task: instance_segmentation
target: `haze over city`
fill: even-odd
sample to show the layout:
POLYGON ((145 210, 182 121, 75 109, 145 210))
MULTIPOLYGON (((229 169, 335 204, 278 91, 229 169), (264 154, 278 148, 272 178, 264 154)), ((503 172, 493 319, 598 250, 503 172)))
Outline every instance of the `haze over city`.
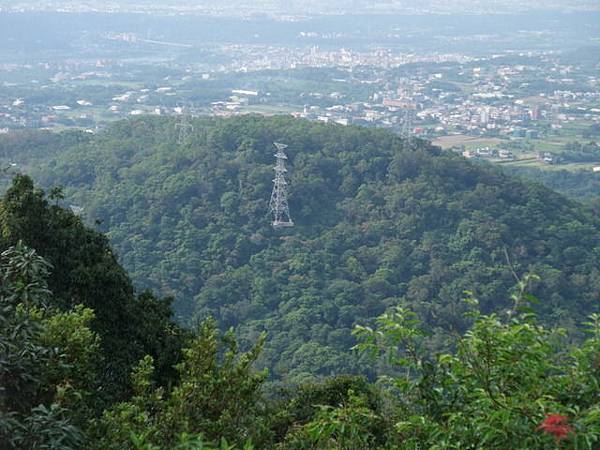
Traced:
POLYGON ((425 0, 421 1, 409 0, 336 0, 325 2, 313 0, 260 0, 256 1, 234 0, 223 2, 211 0, 127 0, 98 1, 94 0, 81 1, 39 0, 33 1, 21 0, 1 0, 0 10, 27 10, 98 11, 174 12, 215 13, 219 12, 240 15, 253 13, 276 14, 346 14, 369 13, 388 14, 392 13, 445 14, 474 13, 505 13, 525 11, 568 11, 599 10, 600 6, 596 0, 533 0, 526 2, 515 0, 425 0))

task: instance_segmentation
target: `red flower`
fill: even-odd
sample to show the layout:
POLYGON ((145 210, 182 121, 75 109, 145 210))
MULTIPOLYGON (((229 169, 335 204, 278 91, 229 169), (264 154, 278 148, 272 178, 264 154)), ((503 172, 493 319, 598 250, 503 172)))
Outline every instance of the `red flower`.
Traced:
POLYGON ((557 443, 561 441, 562 439, 566 439, 569 433, 573 432, 573 428, 568 423, 568 417, 558 414, 547 414, 545 420, 538 426, 536 430, 541 430, 546 433, 553 435, 557 443))

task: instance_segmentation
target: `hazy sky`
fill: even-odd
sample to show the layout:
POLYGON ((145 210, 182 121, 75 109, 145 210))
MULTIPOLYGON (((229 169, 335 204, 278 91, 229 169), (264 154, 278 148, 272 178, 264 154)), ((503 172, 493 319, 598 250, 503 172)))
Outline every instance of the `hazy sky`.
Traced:
POLYGON ((35 9, 90 10, 141 9, 146 8, 154 10, 167 9, 177 9, 194 10, 200 12, 204 10, 228 10, 240 13, 248 12, 307 13, 333 13, 372 12, 383 13, 387 12, 444 13, 487 12, 517 12, 527 10, 540 10, 567 11, 587 9, 600 10, 600 0, 67 0, 0 0, 1 10, 14 9, 35 9))

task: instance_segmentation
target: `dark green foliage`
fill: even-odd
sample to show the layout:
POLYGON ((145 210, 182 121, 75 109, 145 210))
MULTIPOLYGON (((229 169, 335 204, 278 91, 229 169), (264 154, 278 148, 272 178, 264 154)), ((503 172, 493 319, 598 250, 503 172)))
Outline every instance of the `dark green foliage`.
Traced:
POLYGON ((599 136, 600 136, 600 124, 597 124, 597 123, 592 125, 587 129, 583 132, 583 137, 587 139, 593 138, 599 136))
POLYGON ((45 160, 38 172, 44 186, 64 186, 67 202, 83 206, 90 223, 98 219, 136 283, 175 298, 174 308, 183 322, 194 323, 212 315, 224 329, 236 326, 242 345, 250 345, 263 330, 270 334, 258 363, 271 369, 273 379, 300 384, 338 373, 362 373, 372 377, 382 369, 353 357, 348 350, 355 344, 350 332, 357 322, 376 317, 394 304, 410 306, 435 330, 427 345, 439 349, 447 343, 446 333, 465 330, 460 299, 465 288, 475 291, 485 312, 508 307, 504 294, 515 283, 509 263, 518 274, 534 270, 543 280, 532 287, 534 293, 548 300, 538 307, 542 320, 561 323, 571 328, 600 302, 598 220, 584 209, 547 189, 510 178, 493 168, 475 166, 462 158, 421 143, 409 150, 399 138, 386 131, 326 125, 285 118, 246 117, 224 120, 210 118, 194 119, 194 131, 186 145, 177 145, 175 122, 168 118, 147 118, 118 122, 84 143, 68 146, 45 160), (290 207, 296 226, 283 232, 272 230, 266 212, 272 184, 273 140, 289 144, 290 207))
POLYGON ((271 426, 275 433, 275 442, 285 442, 284 448, 311 448, 308 424, 328 415, 330 411, 336 408, 351 408, 358 404, 369 419, 362 432, 370 436, 369 440, 374 445, 380 445, 384 443, 390 428, 393 425, 382 418, 385 414, 384 402, 378 389, 362 377, 344 376, 336 376, 319 383, 305 384, 293 389, 286 390, 281 399, 276 402, 275 409, 278 413, 271 416, 271 426))
POLYGON ((34 188, 31 178, 18 175, 0 203, 0 249, 5 249, 19 241, 33 248, 55 267, 61 268, 52 272, 48 280, 48 287, 52 294, 51 305, 67 311, 79 303, 94 310, 95 316, 92 327, 101 336, 105 359, 103 363, 102 378, 103 392, 107 399, 124 395, 128 389, 128 374, 135 363, 146 354, 155 355, 159 364, 158 369, 162 383, 172 375, 172 366, 177 361, 182 333, 170 320, 169 300, 160 300, 147 293, 136 296, 128 276, 118 263, 104 236, 84 226, 78 217, 69 211, 54 205, 50 206, 41 190, 34 188))
POLYGON ((317 410, 317 405, 328 406, 336 406, 348 402, 349 398, 347 393, 350 391, 357 395, 363 396, 367 399, 369 407, 374 410, 379 410, 381 401, 377 392, 369 382, 363 377, 347 376, 342 376, 344 375, 330 378, 320 383, 314 383, 301 385, 296 388, 285 391, 281 401, 287 410, 292 423, 306 423, 313 419, 317 410))
POLYGON ((495 314, 481 316, 474 298, 467 299, 471 309, 466 315, 474 322, 465 334, 457 337, 457 349, 451 353, 430 354, 424 345, 425 330, 410 311, 399 307, 379 317, 375 328, 358 327, 356 331, 361 342, 358 347, 372 355, 379 355, 405 373, 384 380, 396 398, 395 419, 395 434, 390 437, 391 448, 444 450, 451 449, 596 449, 600 440, 600 374, 598 363, 600 348, 600 316, 596 313, 586 325, 589 336, 581 347, 568 347, 564 329, 542 327, 533 314, 525 312, 527 305, 539 300, 524 291, 528 284, 525 279, 513 297, 514 307, 507 319, 495 314), (562 426, 546 427, 542 425, 553 417, 561 419, 562 426))
POLYGON ((502 166, 506 172, 512 175, 517 175, 527 179, 535 181, 568 197, 587 203, 596 199, 600 198, 600 178, 597 173, 590 171, 582 171, 574 172, 566 170, 546 170, 534 168, 508 166, 502 166))
POLYGON ((181 442, 183 436, 203 436, 215 443, 224 438, 240 445, 248 441, 264 445, 269 439, 265 409, 259 390, 266 376, 266 372, 255 372, 252 367, 262 347, 262 340, 247 353, 240 353, 232 331, 220 336, 213 322, 209 320, 202 324, 197 335, 183 352, 183 362, 176 367, 180 375, 179 384, 171 390, 155 387, 152 382, 153 368, 152 358, 146 357, 137 368, 133 376, 134 380, 135 394, 131 401, 118 404, 106 412, 96 427, 95 437, 98 449, 133 448, 141 443, 163 449, 174 448, 181 442))
POLYGON ((560 155, 568 162, 600 162, 600 146, 594 142, 590 142, 583 144, 576 142, 565 144, 564 152, 560 155))
POLYGON ((97 386, 94 381, 98 374, 93 363, 98 351, 97 337, 87 327, 93 316, 93 312, 80 307, 71 312, 59 313, 47 307, 51 296, 46 281, 51 266, 32 250, 20 243, 2 253, 0 257, 0 449, 76 449, 82 446, 83 434, 78 426, 90 417, 86 408, 81 402, 89 401, 91 393, 97 386))
POLYGON ((90 135, 80 131, 69 130, 63 133, 55 133, 48 131, 28 130, 22 130, 18 133, 5 136, 0 141, 0 158, 5 158, 11 161, 33 158, 47 158, 54 155, 59 152, 64 148, 80 144, 84 144, 90 140, 90 135))
MULTIPOLYGON (((522 257, 542 254, 543 245, 562 258, 555 269, 543 258, 533 264, 546 271, 546 281, 532 275, 518 281, 503 312, 482 315, 473 296, 462 303, 449 287, 458 279, 434 278, 444 268, 439 265, 419 282, 422 290, 438 283, 455 310, 445 311, 440 303, 411 300, 421 290, 409 287, 405 297, 381 296, 398 288, 397 270, 410 275, 414 271, 400 255, 412 255, 410 244, 377 240, 367 226, 390 233, 391 229, 367 221, 323 226, 320 231, 300 222, 299 232, 307 238, 272 236, 262 252, 254 254, 246 266, 229 267, 203 290, 226 299, 249 292, 282 311, 283 326, 270 342, 282 349, 278 369, 290 357, 294 383, 353 364, 367 372, 387 373, 378 388, 362 378, 345 376, 288 388, 275 400, 268 400, 262 391, 267 372, 254 370, 265 340, 258 326, 251 324, 240 332, 252 346, 244 353, 232 330, 221 334, 214 320, 205 320, 181 351, 181 331, 169 321, 169 302, 156 300, 149 291, 135 297, 128 279, 100 234, 85 228, 75 216, 55 205, 50 206, 28 178, 19 176, 0 204, 0 233, 6 247, 0 258, 0 449, 178 449, 182 450, 323 449, 537 449, 566 448, 594 450, 600 439, 600 315, 583 324, 590 336, 573 346, 565 329, 542 326, 532 313, 534 305, 546 313, 546 319, 577 317, 574 309, 594 300, 594 265, 598 248, 578 246, 577 233, 589 232, 582 242, 596 242, 594 221, 559 197, 546 197, 547 213, 535 200, 535 192, 549 193, 541 188, 528 188, 526 212, 537 213, 534 219, 508 214, 503 223, 483 219, 484 205, 459 222, 448 248, 461 249, 475 244, 489 249, 509 225, 529 237, 523 223, 535 228, 538 220, 548 226, 551 242, 504 240, 500 251, 506 259, 515 259, 514 242, 520 242, 522 257), (336 329, 329 329, 328 346, 320 345, 315 310, 339 321, 344 313, 348 322, 371 322, 324 302, 331 290, 335 305, 367 304, 388 310, 368 326, 354 327, 364 354, 341 357, 340 345, 353 345, 336 329), (115 342, 126 337, 134 342, 122 342, 130 358, 141 355, 133 370, 131 388, 128 381, 118 387, 123 401, 108 404, 116 395, 105 395, 115 359, 123 372, 133 367, 128 360, 115 358, 115 342), (528 292, 532 286, 555 294, 568 285, 585 296, 562 310, 543 304, 528 292), (345 264, 335 267, 333 255, 345 241, 331 238, 332 231, 362 223, 363 235, 341 234, 356 244, 356 251, 345 250, 345 264), (24 245, 22 238, 38 243, 52 259, 52 264, 24 245), (110 293, 125 292, 120 306, 102 292, 102 280, 110 293), (287 289, 289 304, 276 302, 268 296, 284 293, 276 282, 287 289), (124 312, 102 327, 99 317, 110 317, 109 307, 124 312), (426 320, 424 324, 405 305, 412 304, 426 320), (307 249, 285 256, 280 247, 307 249), (289 336, 306 340, 296 348, 289 336), (80 303, 93 301, 98 313, 80 303), (342 278, 330 280, 328 274, 342 274, 342 278), (451 347, 446 353, 430 350, 451 347)), ((432 155, 417 151, 393 158, 403 162, 390 168, 390 176, 416 178, 432 155)), ((404 235, 415 233, 414 245, 423 253, 425 243, 432 257, 445 249, 433 232, 415 220, 425 238, 407 228, 404 235)), ((494 293, 485 308, 503 297, 504 280, 492 279, 477 288, 482 295, 494 293)), ((357 198, 379 211, 379 191, 358 187, 357 198)), ((503 268, 514 281, 516 264, 503 268)), ((446 253, 449 263, 466 265, 471 259, 452 260, 446 253)), ((466 164, 471 178, 483 175, 466 164)), ((518 193, 511 193, 515 205, 523 204, 518 193)), ((358 209, 356 214, 369 218, 370 211, 358 209)))
POLYGON ((292 431, 278 447, 282 449, 347 449, 364 450, 382 447, 385 442, 384 438, 378 441, 376 435, 381 435, 384 430, 382 426, 383 420, 367 407, 363 398, 350 391, 348 395, 348 402, 333 406, 318 405, 315 417, 311 422, 292 431))

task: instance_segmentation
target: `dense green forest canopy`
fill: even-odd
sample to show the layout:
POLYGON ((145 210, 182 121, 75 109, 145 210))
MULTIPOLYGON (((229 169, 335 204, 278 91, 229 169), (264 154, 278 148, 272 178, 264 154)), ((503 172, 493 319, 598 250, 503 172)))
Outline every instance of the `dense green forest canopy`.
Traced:
POLYGON ((600 178, 596 172, 588 171, 571 171, 563 169, 546 170, 537 168, 508 166, 504 164, 503 168, 506 173, 513 175, 519 176, 530 181, 535 181, 544 185, 566 196, 577 200, 584 203, 598 211, 598 205, 600 201, 600 178))
MULTIPOLYGON (((50 267, 60 267, 60 270, 35 271, 41 273, 51 273, 44 282, 52 296, 52 306, 66 312, 80 304, 93 311, 92 329, 99 335, 105 357, 96 362, 103 370, 97 376, 97 386, 103 386, 97 398, 99 402, 124 398, 130 391, 129 373, 140 358, 148 354, 157 358, 159 379, 163 380, 170 376, 178 359, 180 346, 185 333, 171 320, 170 299, 158 299, 148 292, 136 294, 129 276, 117 261, 105 236, 84 226, 81 220, 70 211, 49 203, 42 190, 35 188, 31 179, 25 176, 17 176, 0 202, 0 253, 20 243, 37 248, 50 267)), ((49 196, 59 200, 60 192, 56 191, 49 196)))
POLYGON ((597 307, 600 295, 600 222, 590 211, 544 187, 516 180, 490 167, 481 167, 422 142, 411 147, 388 131, 320 124, 288 118, 248 116, 231 119, 202 118, 193 120, 194 131, 182 145, 177 143, 178 130, 174 118, 144 118, 119 122, 94 136, 83 133, 13 136, 0 140, 1 158, 21 165, 45 187, 64 186, 65 199, 57 203, 84 207, 84 219, 106 233, 120 260, 140 288, 151 288, 166 296, 172 296, 179 321, 190 325, 212 315, 223 329, 234 325, 243 346, 249 346, 264 330, 269 334, 258 363, 271 369, 272 379, 298 383, 337 373, 364 373, 372 376, 381 368, 364 364, 349 351, 356 341, 350 333, 357 323, 366 323, 397 304, 412 307, 433 331, 426 344, 433 348, 443 348, 447 334, 464 329, 464 290, 474 291, 484 312, 507 309, 506 292, 515 284, 515 273, 535 272, 542 277, 531 288, 544 302, 537 306, 543 320, 572 328, 597 307), (273 180, 273 141, 288 143, 291 215, 297 226, 286 230, 273 230, 266 212, 273 180))
MULTIPOLYGON (((357 348, 373 362, 380 359, 396 369, 397 376, 382 377, 378 385, 368 383, 363 377, 333 376, 323 382, 288 387, 275 398, 265 396, 266 370, 258 371, 254 367, 265 340, 262 334, 248 352, 241 352, 233 330, 221 334, 211 318, 164 348, 164 336, 176 331, 165 316, 161 322, 171 325, 170 330, 161 327, 154 314, 145 314, 149 299, 118 299, 143 315, 135 319, 125 314, 113 316, 113 332, 128 328, 122 335, 145 335, 151 351, 130 368, 130 390, 113 397, 115 379, 102 375, 113 370, 114 354, 127 354, 127 350, 103 345, 114 337, 95 329, 102 321, 95 310, 77 302, 97 298, 96 310, 105 315, 107 308, 121 308, 95 290, 93 282, 82 283, 68 265, 77 262, 79 272, 96 271, 99 259, 80 237, 101 237, 86 229, 65 223, 53 231, 70 233, 74 252, 62 260, 68 267, 55 266, 20 240, 0 253, 0 446, 1 450, 76 449, 112 450, 119 449, 235 450, 370 449, 440 450, 457 449, 595 449, 600 439, 600 314, 591 315, 581 328, 589 336, 577 345, 569 344, 566 329, 543 327, 527 309, 538 300, 527 291, 538 278, 528 273, 516 284, 509 315, 481 315, 476 297, 465 298, 468 332, 452 336, 456 347, 452 352, 432 354, 427 344, 427 327, 409 310, 398 305, 377 318, 373 327, 356 326, 357 348), (172 371, 161 373, 157 358, 172 357, 171 352, 181 356, 178 361, 170 360, 172 371), (73 291, 71 307, 49 289, 50 281, 60 292, 73 291), (90 259, 76 258, 90 249, 90 259)), ((26 230, 45 223, 34 220, 37 213, 56 215, 79 222, 69 211, 33 201, 45 199, 27 178, 17 177, 2 203, 2 235, 18 232, 31 241, 26 230)), ((127 288, 129 281, 125 274, 111 284, 127 288)), ((44 247, 49 255, 61 242, 55 239, 44 247)), ((111 270, 123 273, 114 263, 111 270)))

